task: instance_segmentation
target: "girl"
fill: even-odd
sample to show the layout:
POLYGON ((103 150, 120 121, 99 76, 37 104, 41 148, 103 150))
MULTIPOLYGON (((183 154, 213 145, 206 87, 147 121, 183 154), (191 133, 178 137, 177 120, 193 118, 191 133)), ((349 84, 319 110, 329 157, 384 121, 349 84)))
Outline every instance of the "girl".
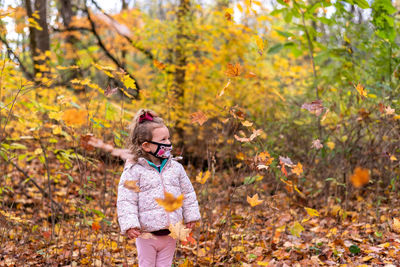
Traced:
POLYGON ((169 236, 169 225, 183 220, 187 227, 193 228, 196 221, 200 220, 200 214, 195 192, 191 183, 182 165, 172 158, 170 153, 172 146, 168 129, 163 122, 152 110, 138 110, 130 128, 129 149, 133 155, 133 159, 127 160, 119 183, 118 190, 117 208, 118 218, 122 234, 126 234, 130 238, 136 238, 136 244, 140 267, 171 266, 177 241, 169 236), (184 198, 182 207, 172 212, 166 212, 154 199, 159 198, 164 199, 164 192, 168 192, 177 197, 183 193, 184 198), (139 235, 144 232, 151 232, 155 238, 148 239, 140 238, 139 235), (132 188, 132 183, 136 185, 137 188, 132 188))

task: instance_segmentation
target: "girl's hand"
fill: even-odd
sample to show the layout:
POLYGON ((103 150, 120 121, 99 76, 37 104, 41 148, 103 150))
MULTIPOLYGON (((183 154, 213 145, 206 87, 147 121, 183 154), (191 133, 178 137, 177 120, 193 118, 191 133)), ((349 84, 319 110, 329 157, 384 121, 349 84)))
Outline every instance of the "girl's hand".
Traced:
POLYGON ((193 229, 195 225, 196 222, 188 222, 190 223, 186 223, 186 228, 188 228, 193 229))
POLYGON ((126 232, 128 237, 131 239, 136 238, 141 234, 138 228, 129 228, 131 229, 127 230, 127 232, 126 232))

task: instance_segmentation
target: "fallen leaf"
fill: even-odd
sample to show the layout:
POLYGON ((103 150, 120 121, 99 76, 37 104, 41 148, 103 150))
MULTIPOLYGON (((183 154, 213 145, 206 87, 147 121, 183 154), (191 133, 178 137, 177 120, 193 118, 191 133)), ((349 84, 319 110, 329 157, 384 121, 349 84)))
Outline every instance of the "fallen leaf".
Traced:
POLYGON ((399 234, 400 234, 400 219, 394 218, 393 221, 392 227, 393 231, 399 234))
POLYGON ((292 172, 299 176, 303 173, 303 168, 301 163, 299 161, 297 165, 296 165, 292 168, 292 172))
POLYGON ((252 195, 254 196, 252 197, 247 196, 247 201, 251 206, 252 207, 256 206, 262 203, 263 201, 264 200, 260 200, 258 194, 254 194, 256 195, 252 195))
POLYGON ((92 230, 96 231, 100 230, 101 226, 100 226, 99 222, 95 222, 97 221, 93 222, 91 226, 92 230))
POLYGON ((156 202, 161 206, 168 212, 171 212, 181 207, 183 203, 183 198, 184 198, 183 194, 179 195, 176 199, 173 194, 170 193, 165 191, 164 194, 164 199, 159 198, 155 198, 156 202))
POLYGON ((319 212, 317 210, 305 207, 304 208, 311 217, 318 216, 320 216, 319 212))
POLYGON ((303 226, 297 221, 295 221, 295 222, 291 228, 290 229, 291 234, 295 236, 300 237, 301 232, 305 230, 303 226))

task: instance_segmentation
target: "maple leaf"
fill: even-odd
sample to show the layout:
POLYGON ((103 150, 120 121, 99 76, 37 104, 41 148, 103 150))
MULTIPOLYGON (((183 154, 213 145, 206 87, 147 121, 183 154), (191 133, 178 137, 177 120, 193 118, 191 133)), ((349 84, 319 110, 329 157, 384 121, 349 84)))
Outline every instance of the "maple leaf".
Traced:
POLYGON ((175 224, 170 224, 169 229, 171 233, 168 235, 177 240, 178 240, 186 242, 190 232, 191 232, 191 229, 184 226, 181 221, 179 221, 175 224))
POLYGON ((301 163, 299 161, 297 165, 293 167, 292 172, 299 176, 303 173, 303 168, 301 163))
POLYGON ((367 92, 364 87, 365 86, 363 86, 359 83, 358 82, 357 86, 354 86, 355 88, 358 92, 362 98, 368 97, 367 96, 367 92))
POLYGON ((138 185, 137 184, 138 180, 128 180, 124 182, 124 187, 135 192, 140 192, 140 189, 138 185))
POLYGON ((393 109, 389 106, 387 106, 386 108, 385 106, 385 111, 386 115, 393 115, 395 111, 395 109, 393 109))
POLYGON ((164 199, 159 198, 155 198, 156 202, 161 206, 168 212, 171 212, 181 207, 182 206, 184 197, 183 194, 179 195, 176 199, 173 194, 170 193, 165 191, 164 194, 164 199))
POLYGON ((108 97, 114 94, 118 91, 118 87, 112 88, 111 88, 109 84, 104 92, 104 94, 107 98, 108 97))
POLYGON ((262 203, 263 201, 264 200, 260 200, 258 194, 254 194, 256 195, 252 195, 254 196, 252 197, 247 196, 247 201, 251 206, 252 207, 256 206, 262 203))
POLYGON ((369 182, 370 178, 369 171, 370 170, 359 167, 356 167, 353 174, 351 175, 350 180, 353 185, 354 186, 358 188, 361 187, 369 182))
POLYGON ((322 104, 322 100, 316 100, 309 103, 305 103, 300 107, 307 110, 311 113, 316 115, 317 116, 321 115, 322 112, 324 108, 322 104))
POLYGON ((323 146, 320 140, 318 139, 312 141, 312 145, 311 147, 316 149, 318 150, 322 148, 323 146))
POLYGON ((193 232, 189 232, 191 233, 187 236, 187 241, 181 241, 182 245, 187 245, 188 243, 194 245, 196 245, 196 241, 193 237, 193 232))
POLYGON ((153 60, 153 63, 157 69, 158 68, 160 70, 161 70, 165 69, 166 65, 163 63, 157 60, 153 60))
POLYGON ((237 63, 234 65, 230 63, 228 63, 226 72, 224 73, 229 77, 236 77, 240 76, 241 71, 241 67, 239 63, 237 63))
POLYGON ((199 112, 192 113, 191 116, 190 114, 192 123, 196 123, 196 122, 200 124, 198 125, 203 125, 208 119, 206 115, 201 111, 197 111, 199 112))
POLYGON ((204 174, 203 176, 203 172, 201 172, 197 175, 196 180, 198 182, 201 184, 203 184, 207 181, 211 174, 210 171, 207 170, 204 174))

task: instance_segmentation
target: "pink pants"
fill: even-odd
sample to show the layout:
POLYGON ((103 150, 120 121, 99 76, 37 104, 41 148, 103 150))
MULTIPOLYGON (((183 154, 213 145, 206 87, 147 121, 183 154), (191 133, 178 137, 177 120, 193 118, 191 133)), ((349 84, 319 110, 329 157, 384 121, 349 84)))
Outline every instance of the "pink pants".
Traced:
POLYGON ((139 267, 171 267, 176 246, 176 240, 171 237, 167 235, 168 236, 155 236, 154 235, 155 239, 148 239, 136 238, 136 244, 138 255, 139 263, 139 267))

